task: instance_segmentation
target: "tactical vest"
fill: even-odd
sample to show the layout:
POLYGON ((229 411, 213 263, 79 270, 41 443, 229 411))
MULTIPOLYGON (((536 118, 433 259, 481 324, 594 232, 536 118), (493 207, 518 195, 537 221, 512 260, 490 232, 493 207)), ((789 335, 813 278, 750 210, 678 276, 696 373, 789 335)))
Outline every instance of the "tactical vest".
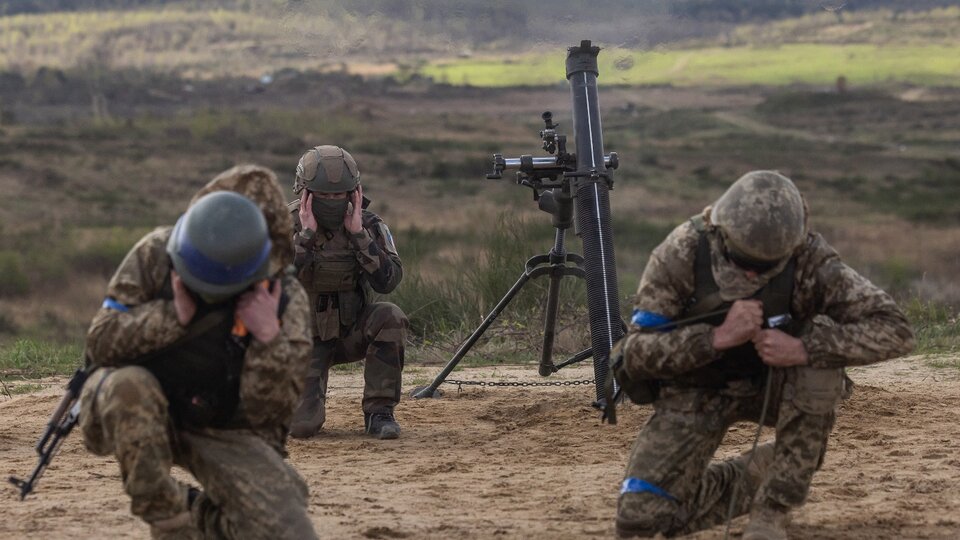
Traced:
POLYGON ((353 249, 332 247, 328 249, 325 245, 316 251, 310 265, 309 271, 311 275, 307 284, 311 290, 319 294, 326 294, 345 291, 350 291, 356 288, 361 268, 353 249))
MULTIPOLYGON (((723 388, 731 381, 749 379, 760 380, 764 372, 764 365, 752 342, 748 342, 724 352, 721 358, 707 365, 681 375, 671 380, 673 384, 710 388, 723 388)), ((724 302, 719 295, 720 288, 713 277, 710 244, 706 233, 697 227, 700 232, 695 257, 695 288, 681 319, 695 316, 730 307, 733 302, 724 302)), ((791 306, 796 260, 792 257, 781 272, 769 280, 767 284, 750 298, 762 300, 764 322, 774 317, 791 313, 791 306)), ((723 313, 701 321, 712 326, 720 326, 727 315, 723 313)), ((793 336, 798 335, 798 323, 793 322, 777 328, 793 336)))
POLYGON ((301 272, 301 281, 314 303, 314 322, 315 334, 325 340, 340 337, 340 327, 349 327, 355 324, 366 302, 361 280, 362 268, 357 258, 356 251, 342 230, 329 238, 322 235, 301 272))
MULTIPOLYGON (((139 362, 157 378, 169 403, 169 411, 174 422, 180 427, 246 428, 245 421, 236 414, 240 399, 239 389, 246 351, 252 338, 248 332, 238 335, 234 333, 236 302, 231 301, 210 308, 201 305, 189 326, 185 336, 168 347, 147 355, 139 362)), ((162 299, 173 300, 169 276, 161 294, 162 299)), ((281 296, 277 317, 281 319, 289 299, 284 292, 281 296)))

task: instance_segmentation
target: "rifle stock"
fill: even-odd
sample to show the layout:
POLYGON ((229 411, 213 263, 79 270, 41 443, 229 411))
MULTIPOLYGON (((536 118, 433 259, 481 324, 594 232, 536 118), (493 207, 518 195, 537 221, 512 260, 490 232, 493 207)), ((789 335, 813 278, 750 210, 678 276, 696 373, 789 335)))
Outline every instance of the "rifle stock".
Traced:
POLYGON ((9 481, 20 490, 20 497, 23 501, 27 495, 32 492, 40 478, 59 450, 62 444, 78 422, 80 406, 79 397, 83 386, 90 374, 85 368, 79 368, 67 384, 67 390, 51 416, 44 431, 35 448, 38 455, 38 462, 27 481, 14 476, 9 476, 9 481))

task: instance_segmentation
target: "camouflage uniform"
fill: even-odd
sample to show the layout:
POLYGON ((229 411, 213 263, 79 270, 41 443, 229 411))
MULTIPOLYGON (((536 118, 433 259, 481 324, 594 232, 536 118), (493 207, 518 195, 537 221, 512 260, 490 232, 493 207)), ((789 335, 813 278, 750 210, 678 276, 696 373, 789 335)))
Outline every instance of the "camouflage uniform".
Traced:
MULTIPOLYGON (((624 489, 618 504, 617 529, 623 535, 685 534, 724 522, 734 487, 740 484, 735 514, 770 511, 782 514, 804 503, 814 471, 821 465, 845 382, 844 367, 868 364, 907 353, 913 347, 913 334, 905 318, 889 296, 846 265, 820 235, 809 231, 796 251, 790 314, 800 325, 796 337, 801 339, 809 356, 809 365, 772 370, 771 397, 764 424, 776 427, 776 442, 758 448, 760 471, 746 471, 747 457, 712 463, 711 459, 733 421, 759 421, 763 399, 764 377, 732 381, 721 388, 704 388, 682 382, 684 375, 720 359, 723 353, 712 348, 712 325, 696 323, 666 332, 650 332, 634 326, 621 343, 625 369, 632 380, 657 379, 663 382, 654 404, 655 411, 635 442, 625 475, 634 489, 624 489)), ((652 254, 639 285, 636 309, 672 320, 682 317, 695 292, 695 257, 701 234, 692 220, 676 228, 652 254)), ((749 276, 724 256, 723 236, 715 227, 705 229, 710 248, 710 268, 724 302, 750 297, 786 267, 786 260, 760 275, 749 276)), ((704 214, 709 225, 709 208, 704 214)))
POLYGON ((87 337, 87 358, 97 369, 85 384, 81 398, 81 427, 87 449, 99 455, 116 455, 133 513, 151 524, 151 534, 157 538, 316 538, 306 510, 307 486, 294 469, 284 461, 284 442, 308 364, 309 342, 307 296, 295 278, 280 271, 292 261, 289 239, 292 229, 281 192, 273 172, 254 166, 232 168, 211 181, 196 197, 218 190, 236 191, 256 203, 265 214, 273 244, 270 261, 271 275, 277 276, 287 300, 281 319, 281 333, 267 344, 252 338, 243 355, 238 408, 228 427, 186 428, 170 417, 168 397, 152 372, 136 364, 144 356, 179 342, 189 331, 179 324, 172 300, 163 292, 169 285, 171 265, 166 249, 171 227, 158 228, 139 241, 125 258, 108 285, 107 300, 94 318, 87 337), (192 492, 169 476, 173 463, 189 470, 203 486, 204 493, 192 492))
POLYGON ((342 227, 335 231, 316 231, 301 228, 295 210, 299 204, 297 200, 289 205, 294 211, 296 232, 294 236, 295 262, 300 280, 309 295, 313 337, 313 356, 303 401, 319 402, 319 418, 313 418, 316 429, 322 427, 329 369, 333 365, 364 360, 364 387, 362 407, 364 413, 369 414, 380 411, 391 411, 400 400, 404 350, 408 320, 400 308, 389 302, 369 302, 370 291, 388 293, 395 289, 402 277, 402 266, 389 229, 377 215, 364 209, 362 215, 363 232, 352 234, 342 227))

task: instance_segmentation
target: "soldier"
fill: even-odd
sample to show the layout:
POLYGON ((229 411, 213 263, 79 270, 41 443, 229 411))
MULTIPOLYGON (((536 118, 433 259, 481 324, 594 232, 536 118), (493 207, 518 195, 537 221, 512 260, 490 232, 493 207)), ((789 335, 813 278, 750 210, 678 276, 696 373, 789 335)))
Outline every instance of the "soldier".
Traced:
POLYGON ((335 146, 318 146, 304 153, 297 166, 294 193, 302 196, 288 206, 296 215, 295 262, 300 280, 308 292, 313 325, 313 357, 302 398, 294 417, 291 436, 308 439, 320 430, 325 420, 325 402, 329 370, 332 365, 364 360, 364 389, 362 405, 366 433, 380 439, 396 439, 401 429, 394 417, 394 409, 400 398, 405 339, 408 320, 398 306, 385 302, 369 302, 370 289, 379 293, 390 293, 402 279, 402 266, 390 231, 379 217, 366 209, 370 201, 363 196, 356 160, 347 151, 335 146))
POLYGON ((306 512, 308 486, 285 460, 284 442, 309 361, 308 298, 294 276, 284 271, 293 260, 289 237, 293 227, 274 173, 252 165, 227 170, 202 189, 174 227, 160 227, 144 237, 131 249, 110 281, 104 304, 94 318, 87 337, 86 358, 96 369, 82 390, 80 424, 86 447, 97 455, 116 455, 133 513, 148 523, 153 538, 317 538, 306 512), (169 473, 174 463, 189 471, 202 484, 203 492, 176 481, 169 473))
POLYGON ((821 466, 838 404, 845 389, 844 367, 868 364, 905 354, 913 348, 913 334, 902 312, 888 295, 846 265, 820 235, 807 229, 807 206, 792 181, 773 171, 754 171, 740 178, 704 213, 677 227, 653 252, 641 280, 630 331, 613 350, 616 376, 634 401, 653 403, 655 411, 634 444, 619 498, 616 528, 621 537, 686 534, 722 523, 731 507, 735 515, 751 513, 744 539, 783 539, 789 511, 804 503, 813 474, 821 466), (776 429, 776 440, 738 458, 709 463, 730 425, 737 421, 761 422, 776 429), (702 315, 702 321, 685 324, 681 320, 702 315))

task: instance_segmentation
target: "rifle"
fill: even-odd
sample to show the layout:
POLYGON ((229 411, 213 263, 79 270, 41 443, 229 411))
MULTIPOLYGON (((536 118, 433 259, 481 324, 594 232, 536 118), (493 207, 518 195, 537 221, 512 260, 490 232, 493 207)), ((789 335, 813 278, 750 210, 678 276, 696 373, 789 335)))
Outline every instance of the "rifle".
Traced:
POLYGON ((66 438, 79 421, 80 402, 79 398, 81 389, 92 371, 88 372, 86 368, 81 368, 76 371, 67 385, 65 394, 51 416, 42 436, 35 446, 39 460, 28 480, 24 480, 11 475, 8 480, 20 490, 20 497, 22 501, 31 492, 46 468, 50 464, 66 438))

